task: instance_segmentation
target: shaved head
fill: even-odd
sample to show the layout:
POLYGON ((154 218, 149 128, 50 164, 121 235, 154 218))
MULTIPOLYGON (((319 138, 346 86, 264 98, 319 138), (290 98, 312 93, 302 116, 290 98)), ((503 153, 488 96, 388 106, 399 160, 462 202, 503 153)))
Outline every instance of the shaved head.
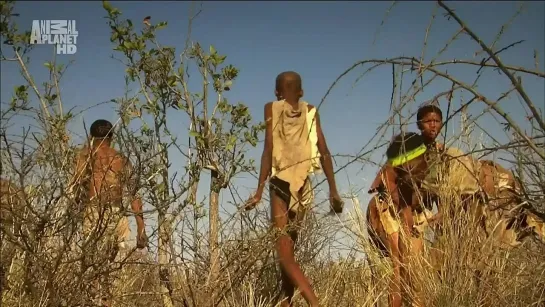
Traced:
POLYGON ((298 96, 302 96, 302 81, 301 76, 297 73, 293 71, 287 71, 279 74, 276 79, 276 90, 277 94, 285 98, 292 97, 294 98, 298 96))
POLYGON ((293 71, 286 71, 288 72, 283 72, 278 75, 276 79, 276 90, 282 92, 282 91, 293 92, 301 90, 302 86, 302 81, 301 76, 297 73, 293 71))
POLYGON ((90 128, 90 135, 93 137, 98 139, 111 138, 113 137, 113 126, 109 121, 102 119, 101 119, 94 121, 90 128))

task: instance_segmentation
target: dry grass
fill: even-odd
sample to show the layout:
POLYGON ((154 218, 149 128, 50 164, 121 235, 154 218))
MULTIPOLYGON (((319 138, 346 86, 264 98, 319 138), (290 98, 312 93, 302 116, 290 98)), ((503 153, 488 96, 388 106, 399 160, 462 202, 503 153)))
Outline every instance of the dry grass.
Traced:
MULTIPOLYGON (((458 213, 456 217, 449 217, 441 238, 432 243, 428 242, 425 256, 414 260, 420 268, 413 274, 422 290, 425 306, 492 306, 500 303, 504 306, 541 306, 545 301, 545 264, 543 257, 545 246, 533 240, 525 241, 524 245, 515 249, 503 249, 488 241, 469 216, 458 213), (441 251, 441 259, 431 257, 432 247, 441 251)), ((305 256, 301 257, 305 271, 312 280, 323 306, 372 306, 377 300, 385 304, 391 269, 388 259, 378 259, 376 250, 367 243, 365 225, 362 221, 363 214, 357 205, 350 215, 350 226, 360 239, 357 249, 370 255, 377 278, 373 280, 368 262, 364 259, 345 259, 334 261, 323 256, 305 261, 305 256)), ((279 276, 274 259, 270 253, 261 254, 260 261, 250 266, 241 261, 231 263, 222 268, 223 278, 216 282, 216 286, 229 288, 219 306, 272 306, 278 291, 276 282, 279 276)), ((117 279, 113 287, 116 306, 162 306, 156 262, 144 254, 136 253, 126 260, 122 269, 114 273, 117 279)), ((171 277, 173 291, 172 296, 176 306, 207 306, 206 289, 204 283, 203 268, 188 269, 182 263, 173 270, 171 277)), ((61 296, 68 306, 81 299, 82 294, 91 290, 87 287, 96 276, 88 275, 84 281, 77 278, 78 267, 66 263, 54 273, 56 293, 61 296), (73 289, 80 289, 76 294, 73 289)), ((12 290, 4 294, 3 303, 7 306, 53 306, 54 299, 20 293, 22 288, 17 282, 21 277, 14 270, 12 277, 12 290)), ((251 253, 246 253, 240 246, 224 252, 231 258, 243 259, 251 253)), ((441 199, 443 203, 458 206, 460 201, 446 189, 441 199)), ((265 238, 259 241, 244 242, 249 250, 261 248, 262 242, 269 240, 265 238)), ((46 285, 36 284, 36 293, 43 293, 46 285)), ((313 240, 306 230, 301 241, 313 240)), ((52 274, 45 268, 33 274, 52 274)), ((304 305, 302 298, 297 296, 298 304, 304 305)))

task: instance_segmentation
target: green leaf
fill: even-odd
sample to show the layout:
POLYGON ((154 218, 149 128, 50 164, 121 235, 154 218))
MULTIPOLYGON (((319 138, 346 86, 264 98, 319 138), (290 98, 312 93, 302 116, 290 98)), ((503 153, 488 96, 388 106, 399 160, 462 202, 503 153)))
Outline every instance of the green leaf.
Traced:
POLYGON ((52 70, 52 66, 53 67, 51 63, 49 62, 45 62, 44 65, 46 67, 50 70, 52 70))
POLYGON ((157 191, 160 193, 163 193, 164 192, 166 187, 164 183, 165 182, 161 182, 157 187, 157 191))
POLYGON ((200 134, 196 131, 191 131, 189 134, 190 137, 198 137, 199 135, 200 134))
POLYGON ((215 64, 217 65, 221 65, 223 62, 224 64, 224 62, 226 58, 226 56, 216 56, 215 59, 215 64))
POLYGON ((138 50, 144 50, 146 48, 146 44, 145 41, 141 40, 142 41, 138 41, 137 45, 138 50))
POLYGON ((18 86, 16 86, 15 89, 16 93, 18 93, 18 94, 23 92, 26 91, 26 86, 22 85, 18 86))
POLYGON ((133 44, 132 43, 128 41, 124 41, 123 46, 128 49, 132 49, 133 44))
POLYGON ((231 135, 228 140, 226 148, 228 151, 233 149, 235 145, 237 140, 237 136, 235 135, 231 135))
POLYGON ((167 26, 167 22, 163 22, 165 21, 161 22, 160 22, 155 26, 156 30, 159 30, 165 28, 167 26))
POLYGON ((215 49, 211 44, 210 46, 209 50, 210 48, 210 53, 211 55, 216 54, 217 51, 215 49))
POLYGON ((169 76, 168 79, 168 84, 171 86, 175 86, 177 81, 177 80, 176 76, 172 75, 173 76, 169 76))
POLYGON ((109 2, 110 1, 103 1, 103 7, 106 11, 111 12, 113 8, 109 2))

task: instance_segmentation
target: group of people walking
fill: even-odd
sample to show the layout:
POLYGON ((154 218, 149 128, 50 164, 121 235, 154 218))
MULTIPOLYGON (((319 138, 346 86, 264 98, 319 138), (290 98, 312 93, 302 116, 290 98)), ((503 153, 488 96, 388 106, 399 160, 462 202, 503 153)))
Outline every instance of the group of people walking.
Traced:
MULTIPOLYGON (((319 306, 318 298, 296 260, 294 251, 301 222, 313 203, 314 194, 310 178, 311 174, 323 171, 328 183, 331 210, 336 213, 343 213, 344 202, 339 194, 334 174, 331 154, 324 136, 317 108, 301 99, 304 95, 301 76, 297 72, 289 71, 277 75, 275 87, 276 100, 264 105, 264 119, 266 123, 265 137, 257 188, 244 205, 246 211, 255 208, 261 201, 265 186, 269 182, 271 222, 276 235, 276 249, 281 270, 282 297, 281 306, 291 306, 295 289, 299 289, 303 297, 310 306, 319 306)), ((417 127, 420 133, 405 133, 394 137, 386 153, 387 161, 380 169, 370 187, 369 193, 373 194, 367 212, 370 240, 394 260, 394 277, 390 290, 390 302, 392 306, 401 306, 400 287, 399 279, 404 247, 403 241, 398 237, 402 228, 408 234, 419 232, 423 219, 430 223, 439 222, 441 215, 428 216, 429 208, 415 210, 414 189, 410 182, 413 175, 406 171, 400 171, 399 166, 412 164, 409 168, 414 170, 428 168, 429 164, 423 163, 419 157, 428 156, 445 151, 444 145, 436 141, 443 124, 443 116, 439 107, 433 104, 425 104, 417 110, 417 127)), ((106 120, 97 120, 90 127, 91 142, 79 151, 76 166, 76 173, 70 185, 79 187, 79 197, 85 205, 84 236, 102 236, 114 250, 113 257, 124 246, 130 235, 129 224, 124 211, 125 203, 129 203, 135 217, 137 229, 136 238, 137 248, 145 248, 148 242, 143 214, 142 201, 137 189, 137 175, 128 159, 112 147, 114 126, 106 120), (111 226, 110 215, 121 216, 111 226), (106 228, 107 232, 98 230, 106 228)), ((419 174, 428 174, 430 170, 426 169, 419 174)))
MULTIPOLYGON (((335 213, 343 213, 344 202, 338 192, 333 169, 332 158, 323 133, 318 110, 312 105, 301 99, 304 94, 301 77, 297 72, 289 71, 277 75, 275 87, 276 100, 265 105, 264 112, 266 125, 265 138, 257 189, 245 204, 245 209, 250 210, 260 203, 267 181, 269 182, 270 196, 271 222, 278 234, 276 238, 276 248, 281 269, 283 295, 282 306, 291 306, 295 289, 299 289, 310 306, 318 306, 318 299, 309 282, 295 259, 294 250, 300 224, 313 202, 314 194, 309 175, 322 170, 328 182, 331 208, 335 213)), ((98 120, 92 124, 90 131, 92 145, 80 151, 77 166, 77 174, 83 175, 90 165, 92 170, 86 187, 89 200, 100 199, 99 203, 106 203, 111 207, 122 208, 118 205, 123 203, 123 196, 128 196, 133 210, 136 214, 137 236, 137 246, 142 249, 147 242, 142 211, 142 202, 135 190, 127 190, 130 185, 120 184, 132 175, 132 167, 129 160, 111 147, 113 132, 113 125, 105 120, 98 120)), ((440 109, 432 104, 419 109, 417 116, 418 125, 426 147, 441 150, 443 145, 435 142, 442 125, 442 114, 440 109)), ((116 224, 113 238, 120 244, 124 244, 130 233, 127 221, 123 220, 116 224)), ((97 208, 105 208, 90 203, 85 225, 88 231, 98 224, 97 208)), ((372 191, 383 184, 384 173, 379 172, 371 187, 372 191)), ((394 198, 397 190, 393 189, 391 194, 394 198)))

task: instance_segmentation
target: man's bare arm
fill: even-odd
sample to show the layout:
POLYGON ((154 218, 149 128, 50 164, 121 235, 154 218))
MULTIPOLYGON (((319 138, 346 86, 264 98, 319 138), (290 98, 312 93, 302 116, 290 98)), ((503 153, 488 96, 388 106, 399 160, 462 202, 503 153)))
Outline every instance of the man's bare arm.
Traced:
POLYGON ((270 174, 272 166, 272 152, 273 148, 272 125, 272 103, 267 103, 264 108, 264 119, 266 123, 264 147, 261 159, 260 172, 257 191, 255 196, 260 197, 264 189, 266 180, 270 174))
POLYGON ((137 225, 137 229, 139 234, 143 231, 145 226, 144 222, 143 213, 143 205, 140 197, 136 196, 131 203, 131 208, 134 213, 135 213, 135 217, 137 225))
POLYGON ((380 193, 385 192, 389 194, 394 204, 399 208, 399 202, 400 198, 399 196, 399 192, 397 188, 396 179, 395 169, 388 164, 385 164, 379 171, 376 176, 370 187, 368 193, 380 193))
POLYGON ((330 194, 334 195, 338 195, 336 183, 334 175, 332 159, 331 154, 328 148, 325 137, 322 131, 320 119, 318 111, 316 109, 316 116, 315 114, 316 124, 316 128, 318 140, 317 141, 317 146, 320 153, 320 161, 329 186, 330 194))
POLYGON ((393 168, 390 164, 386 164, 381 171, 381 176, 386 188, 386 190, 389 194, 391 198, 393 203, 396 207, 396 208, 400 209, 402 204, 401 204, 399 191, 396 180, 397 176, 394 166, 393 168))
POLYGON ((385 165, 381 168, 380 168, 378 172, 368 191, 369 194, 382 192, 382 188, 386 189, 383 178, 385 170, 386 165, 385 165))
POLYGON ((131 209, 135 216, 138 238, 145 232, 145 225, 143 215, 143 204, 141 198, 138 194, 138 182, 137 175, 134 171, 132 165, 127 158, 125 161, 125 182, 123 183, 127 192, 127 196, 131 202, 131 209))
POLYGON ((397 182, 398 175, 396 169, 387 162, 383 170, 383 176, 386 188, 386 189, 390 195, 393 204, 396 210, 400 215, 404 221, 403 226, 406 232, 410 233, 413 229, 414 224, 412 212, 412 208, 403 197, 400 192, 397 182))
POLYGON ((74 185, 79 185, 84 177, 86 175, 84 174, 88 157, 86 153, 87 152, 85 149, 81 149, 77 154, 76 159, 74 174, 69 182, 69 186, 71 187, 74 185))
POLYGON ((344 205, 344 203, 339 194, 337 188, 333 168, 332 158, 326 142, 325 137, 322 130, 321 125, 319 114, 316 109, 315 118, 316 122, 317 142, 318 151, 320 152, 320 161, 325 175, 328 182, 330 194, 330 205, 333 212, 338 213, 342 213, 344 205))
POLYGON ((89 189, 90 179, 92 175, 88 165, 90 163, 89 154, 89 150, 84 147, 78 151, 76 156, 75 167, 74 172, 68 183, 68 188, 73 194, 74 204, 78 210, 84 209, 81 207, 87 200, 89 189))

